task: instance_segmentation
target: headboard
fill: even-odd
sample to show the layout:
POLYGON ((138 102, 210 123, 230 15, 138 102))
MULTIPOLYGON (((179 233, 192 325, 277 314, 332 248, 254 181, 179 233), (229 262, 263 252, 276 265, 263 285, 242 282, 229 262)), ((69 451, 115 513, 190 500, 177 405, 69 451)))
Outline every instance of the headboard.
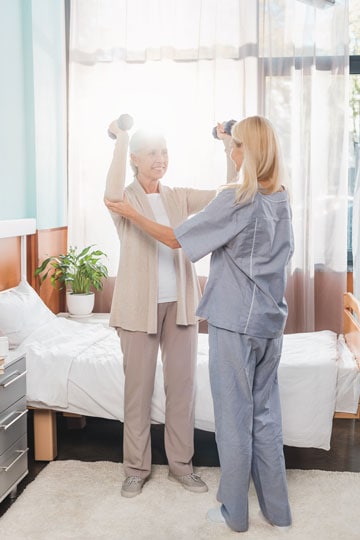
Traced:
POLYGON ((27 264, 26 247, 26 235, 34 234, 36 231, 36 219, 20 219, 16 220, 0 220, 0 291, 17 285, 21 279, 26 279, 26 268, 27 264))
POLYGON ((14 287, 19 284, 22 277, 26 279, 26 274, 30 285, 34 288, 48 307, 55 313, 65 310, 65 295, 63 290, 58 290, 51 286, 50 279, 41 286, 34 275, 35 268, 39 266, 45 258, 58 253, 64 253, 67 248, 67 226, 63 226, 49 229, 36 230, 36 219, 21 219, 17 220, 0 221, 0 291, 14 287))

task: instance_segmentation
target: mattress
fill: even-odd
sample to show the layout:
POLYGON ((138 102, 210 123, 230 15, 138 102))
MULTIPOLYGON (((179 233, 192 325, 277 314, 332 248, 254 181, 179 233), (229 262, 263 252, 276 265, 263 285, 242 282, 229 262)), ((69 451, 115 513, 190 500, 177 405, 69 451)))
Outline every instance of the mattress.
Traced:
MULTIPOLYGON (((114 330, 100 325, 88 325, 65 319, 56 319, 33 333, 22 345, 27 354, 27 399, 30 406, 123 421, 124 378, 119 338, 114 330)), ((359 373, 344 342, 339 346, 337 335, 330 331, 285 335, 282 355, 278 372, 282 414, 284 445, 329 449, 334 411, 338 406, 354 406, 359 394, 359 373), (339 360, 339 354, 347 358, 339 360)), ((197 388, 195 412, 195 428, 214 432, 214 418, 208 371, 208 335, 199 333, 197 368, 197 388)), ((151 417, 153 423, 163 423, 165 418, 165 398, 160 354, 156 372, 151 417)))

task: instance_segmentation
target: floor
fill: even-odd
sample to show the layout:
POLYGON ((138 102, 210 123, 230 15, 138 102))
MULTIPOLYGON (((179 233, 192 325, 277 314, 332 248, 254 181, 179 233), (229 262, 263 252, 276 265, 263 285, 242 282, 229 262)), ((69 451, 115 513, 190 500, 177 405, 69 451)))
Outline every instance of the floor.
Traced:
MULTIPOLYGON (((84 429, 69 429, 64 417, 58 416, 58 460, 66 460, 70 459, 88 461, 108 460, 116 462, 122 462, 122 442, 123 426, 120 422, 104 419, 88 418, 84 429)), ((302 448, 284 447, 286 465, 287 469, 317 469, 333 471, 341 471, 360 472, 360 421, 337 419, 334 422, 330 451, 302 448)), ((219 466, 218 455, 214 435, 215 434, 195 429, 195 452, 193 462, 195 466, 219 466)), ((46 466, 46 462, 35 462, 32 451, 33 432, 32 427, 32 415, 30 411, 28 424, 29 444, 29 474, 20 484, 18 488, 18 496, 23 490, 27 484, 31 482, 42 469, 46 466)), ((151 432, 152 438, 152 455, 154 464, 166 464, 166 459, 163 441, 164 430, 162 425, 154 425, 151 432)), ((8 496, 0 505, 0 516, 4 514, 13 502, 8 496)))

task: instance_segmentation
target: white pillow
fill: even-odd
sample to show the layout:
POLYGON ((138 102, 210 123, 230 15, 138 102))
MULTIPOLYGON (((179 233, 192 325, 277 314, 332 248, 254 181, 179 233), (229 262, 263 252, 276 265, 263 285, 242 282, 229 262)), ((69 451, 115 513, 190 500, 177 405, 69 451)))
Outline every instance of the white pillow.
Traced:
POLYGON ((47 307, 32 287, 25 281, 21 281, 17 287, 4 291, 0 292, 0 335, 4 335, 8 337, 10 349, 18 347, 24 339, 28 337, 34 330, 52 320, 56 317, 47 307))

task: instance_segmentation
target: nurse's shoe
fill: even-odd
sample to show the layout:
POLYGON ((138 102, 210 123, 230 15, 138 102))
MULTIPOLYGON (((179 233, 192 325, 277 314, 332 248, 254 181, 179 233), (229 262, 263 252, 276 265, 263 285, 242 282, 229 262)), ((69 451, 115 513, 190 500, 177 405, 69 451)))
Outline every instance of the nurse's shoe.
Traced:
POLYGON ((278 531, 278 532, 285 533, 289 532, 289 529, 290 531, 292 527, 291 525, 287 526, 281 526, 275 525, 265 517, 261 511, 260 509, 259 514, 259 515, 262 519, 264 521, 274 529, 278 531))
POLYGON ((226 524, 226 522, 221 511, 221 506, 210 509, 207 513, 207 517, 208 521, 210 521, 214 523, 222 524, 226 524))
POLYGON ((289 526, 280 526, 272 525, 273 528, 279 532, 284 533, 288 533, 291 529, 293 527, 289 526))

